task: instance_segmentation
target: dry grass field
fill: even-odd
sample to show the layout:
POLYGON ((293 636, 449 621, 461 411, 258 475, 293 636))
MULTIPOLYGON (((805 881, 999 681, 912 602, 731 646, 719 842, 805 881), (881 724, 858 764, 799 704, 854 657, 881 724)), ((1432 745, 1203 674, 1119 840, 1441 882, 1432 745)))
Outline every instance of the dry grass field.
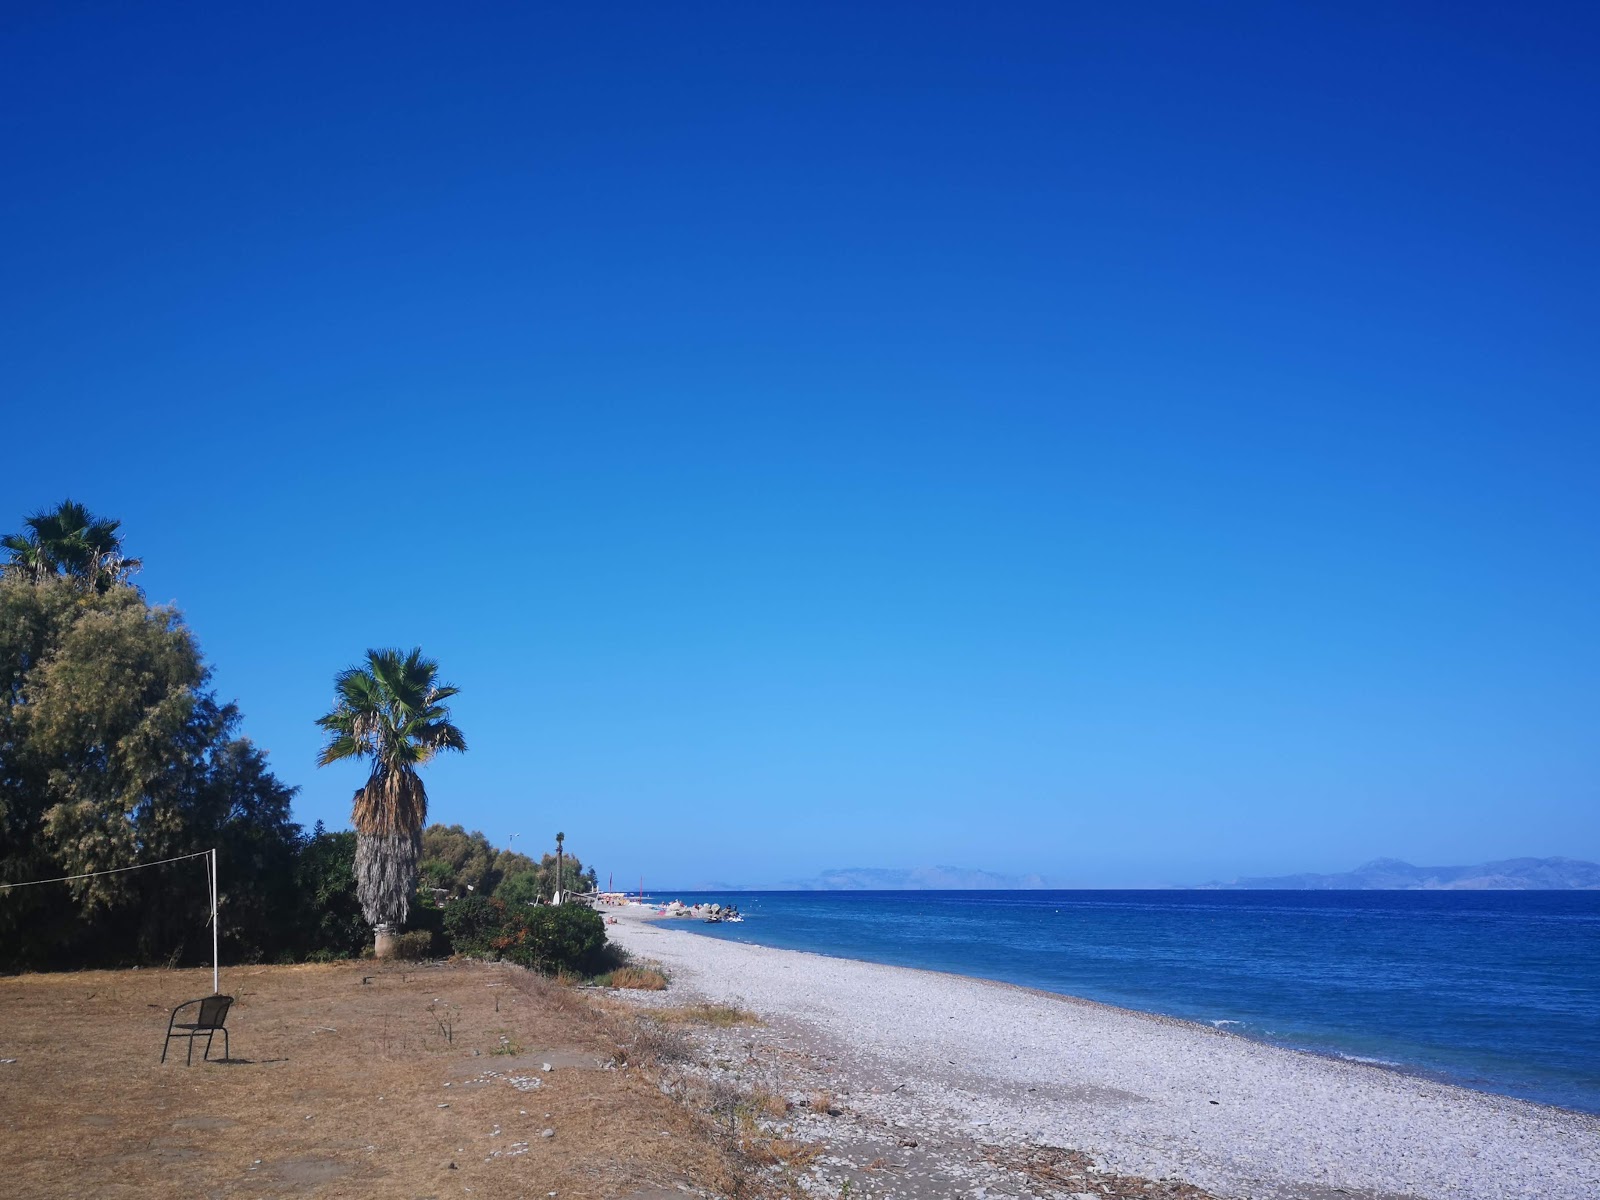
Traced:
POLYGON ((617 1032, 600 1006, 515 968, 474 964, 381 967, 358 964, 236 967, 223 971, 223 991, 233 995, 231 1061, 184 1064, 185 1043, 175 1041, 165 1066, 158 1063, 170 1008, 210 992, 210 972, 152 970, 30 975, 0 979, 0 1060, 0 1109, 0 1193, 8 1197, 348 1197, 548 1197, 577 1200, 680 1194, 678 1187, 723 1194, 738 1188, 738 1169, 691 1111, 669 1099, 639 1067, 603 1069, 619 1053, 617 1032))

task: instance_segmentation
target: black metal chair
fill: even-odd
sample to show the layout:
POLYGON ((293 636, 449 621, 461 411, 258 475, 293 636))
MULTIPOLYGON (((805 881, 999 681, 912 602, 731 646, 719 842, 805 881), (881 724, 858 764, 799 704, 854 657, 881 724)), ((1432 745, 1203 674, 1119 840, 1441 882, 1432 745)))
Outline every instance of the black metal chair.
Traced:
POLYGON ((212 1040, 218 1031, 224 1035, 224 1061, 231 1057, 228 1033, 225 1022, 234 997, 218 994, 180 1004, 172 1012, 161 1058, 164 1065, 171 1039, 187 1038, 189 1042, 185 1065, 192 1065, 193 1039, 203 1036, 208 1040, 203 1054, 203 1061, 208 1061, 212 1040), (198 1012, 192 1022, 178 1022, 177 1018, 185 1009, 198 1005, 198 1012))

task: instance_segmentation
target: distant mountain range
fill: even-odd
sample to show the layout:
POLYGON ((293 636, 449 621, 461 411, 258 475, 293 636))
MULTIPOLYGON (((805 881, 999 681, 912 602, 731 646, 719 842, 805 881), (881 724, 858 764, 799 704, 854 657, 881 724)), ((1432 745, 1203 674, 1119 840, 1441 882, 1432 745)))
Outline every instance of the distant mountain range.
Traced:
MULTIPOLYGON (((1421 867, 1393 858, 1376 859, 1348 872, 1326 874, 1308 873, 1270 877, 1251 877, 1187 886, 1199 890, 1600 890, 1600 864, 1561 857, 1547 858, 1518 858, 1468 866, 1421 867)), ((853 867, 825 870, 816 876, 773 883, 735 883, 719 880, 703 880, 681 887, 690 893, 753 890, 840 891, 905 890, 1036 890, 1057 886, 1038 874, 1013 875, 980 869, 951 866, 926 866, 907 869, 853 867)))
POLYGON ((907 869, 892 869, 853 867, 828 870, 810 879, 786 881, 779 887, 790 890, 1012 890, 1046 888, 1050 883, 1038 875, 1013 876, 978 869, 947 866, 930 866, 907 869))
POLYGON ((1374 860, 1348 872, 1333 874, 1308 873, 1275 877, 1244 878, 1201 885, 1205 889, 1283 890, 1600 890, 1600 864, 1561 857, 1549 858, 1517 858, 1469 866, 1419 867, 1391 857, 1374 860))

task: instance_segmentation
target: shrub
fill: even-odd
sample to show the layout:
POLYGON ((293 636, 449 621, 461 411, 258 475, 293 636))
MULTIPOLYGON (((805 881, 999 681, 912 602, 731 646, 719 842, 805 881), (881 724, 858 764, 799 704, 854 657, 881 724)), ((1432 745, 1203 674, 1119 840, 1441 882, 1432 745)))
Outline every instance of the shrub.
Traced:
POLYGON ((308 961, 328 961, 360 955, 373 936, 365 921, 356 892, 353 867, 356 835, 349 831, 329 833, 319 823, 312 835, 302 841, 294 873, 295 890, 301 899, 297 915, 297 940, 308 961))
POLYGON ((435 936, 435 945, 445 945, 447 941, 444 923, 444 910, 435 901, 431 893, 420 889, 413 898, 405 925, 405 931, 425 931, 435 936))
POLYGON ((431 956, 433 952, 434 936, 429 930, 413 930, 395 936, 393 953, 395 958, 405 961, 421 961, 431 956))
POLYGON ((542 971, 590 973, 601 963, 605 943, 604 924, 598 913, 578 905, 555 907, 509 905, 497 898, 472 897, 447 904, 442 920, 456 953, 498 958, 542 971))
POLYGON ((455 952, 472 956, 488 956, 492 953, 491 940, 498 932, 505 918, 505 905, 487 897, 475 895, 449 902, 443 909, 443 927, 455 952))
POLYGON ((631 1044, 626 1049, 626 1060, 637 1065, 657 1066, 690 1061, 694 1058, 694 1044, 682 1030, 642 1018, 637 1022, 631 1044))
POLYGON ((573 905, 558 907, 523 907, 521 911, 509 910, 507 921, 493 944, 501 957, 521 965, 547 971, 566 970, 585 972, 592 969, 605 942, 603 919, 588 907, 573 905))

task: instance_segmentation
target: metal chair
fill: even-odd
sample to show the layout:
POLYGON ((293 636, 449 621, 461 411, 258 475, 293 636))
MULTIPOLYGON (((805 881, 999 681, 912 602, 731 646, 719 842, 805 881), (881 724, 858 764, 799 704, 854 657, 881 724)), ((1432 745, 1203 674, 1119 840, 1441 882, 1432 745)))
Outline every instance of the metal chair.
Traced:
POLYGON ((164 1064, 171 1040, 186 1037, 189 1041, 186 1065, 192 1065, 193 1039, 203 1036, 207 1038, 207 1044, 203 1053, 203 1061, 208 1061, 212 1040, 217 1032, 222 1032, 224 1037, 224 1061, 232 1056, 225 1021, 234 997, 219 994, 183 1003, 172 1011, 160 1061, 164 1064), (178 1023, 177 1018, 185 1009, 198 1005, 196 1020, 178 1023))

